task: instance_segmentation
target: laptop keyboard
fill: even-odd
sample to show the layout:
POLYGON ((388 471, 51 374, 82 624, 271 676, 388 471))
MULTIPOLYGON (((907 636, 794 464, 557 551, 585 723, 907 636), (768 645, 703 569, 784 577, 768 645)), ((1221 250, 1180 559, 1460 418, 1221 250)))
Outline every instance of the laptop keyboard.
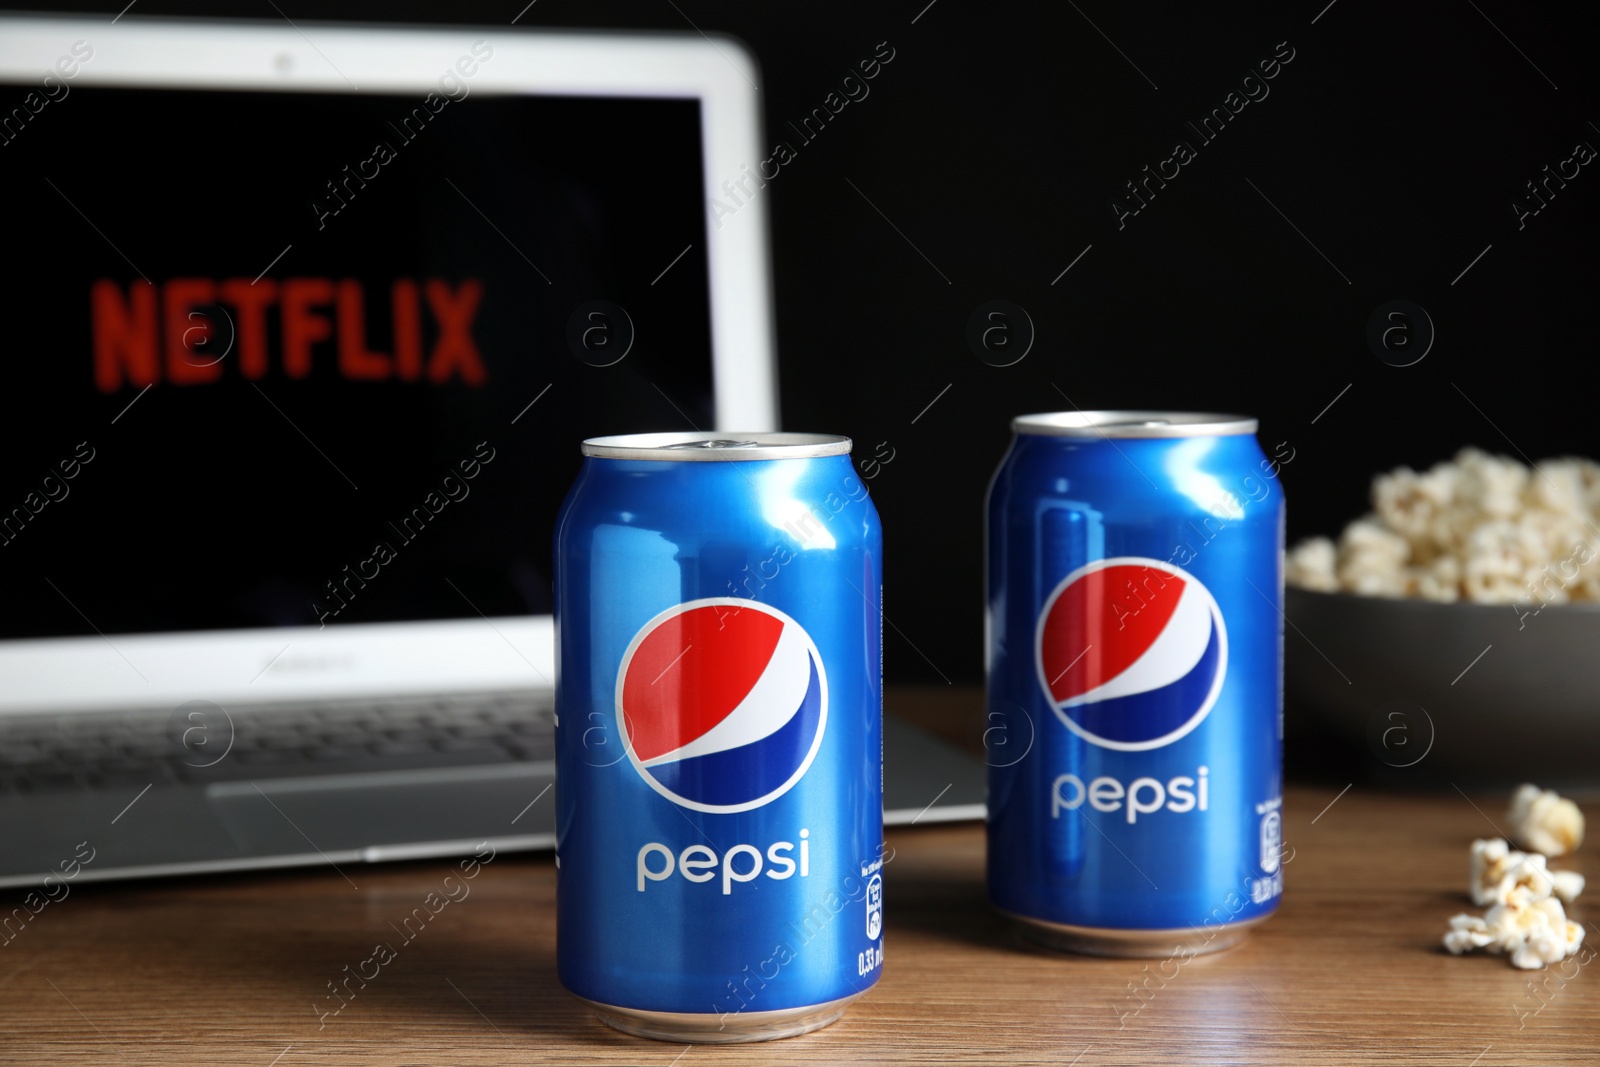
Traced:
POLYGON ((0 717, 0 794, 65 790, 142 788, 149 783, 171 785, 549 760, 554 758, 553 706, 549 694, 515 694, 444 699, 306 703, 300 705, 224 706, 196 700, 175 710, 0 717))

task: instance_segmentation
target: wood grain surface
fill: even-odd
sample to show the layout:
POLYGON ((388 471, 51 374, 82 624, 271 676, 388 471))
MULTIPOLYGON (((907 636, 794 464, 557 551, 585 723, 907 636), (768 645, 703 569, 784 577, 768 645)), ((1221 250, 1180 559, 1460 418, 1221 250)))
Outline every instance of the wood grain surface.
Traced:
MULTIPOLYGON (((469 895, 445 906, 407 942, 392 928, 436 891, 454 867, 438 862, 76 887, 0 950, 0 1060, 6 1063, 211 1064, 675 1064, 960 1063, 1089 1065, 1194 1063, 1467 1065, 1600 1063, 1600 968, 1575 962, 1543 972, 1519 972, 1498 956, 1449 957, 1439 946, 1449 915, 1471 908, 1465 890, 1469 842, 1503 819, 1505 796, 1395 795, 1358 784, 1340 796, 1338 787, 1291 787, 1286 801, 1286 891, 1281 911, 1235 950, 1185 961, 1106 960, 1058 955, 1021 944, 984 902, 982 826, 916 827, 890 833, 895 856, 887 869, 887 960, 882 980, 832 1028, 788 1041, 736 1047, 670 1045, 634 1039, 608 1029, 559 987, 555 974, 554 869, 550 857, 500 854, 471 880, 469 895), (359 966, 381 939, 401 946, 335 1016, 328 986, 359 966)), ((1600 949, 1600 910, 1581 898, 1572 911, 1600 949)), ((1594 842, 1565 863, 1600 884, 1594 842)))

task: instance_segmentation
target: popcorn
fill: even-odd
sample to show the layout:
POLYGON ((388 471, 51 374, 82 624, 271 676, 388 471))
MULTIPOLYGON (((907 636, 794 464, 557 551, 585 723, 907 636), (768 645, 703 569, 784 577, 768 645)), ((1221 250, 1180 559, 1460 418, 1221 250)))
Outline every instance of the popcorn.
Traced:
POLYGON ((1347 525, 1338 545, 1337 576, 1342 589, 1367 595, 1398 597, 1405 593, 1404 568, 1411 549, 1405 539, 1389 530, 1370 516, 1347 525))
POLYGON ((1528 483, 1524 498, 1530 506, 1583 519, 1593 510, 1600 484, 1600 466, 1588 460, 1573 458, 1563 458, 1542 461, 1536 465, 1533 476, 1528 483))
POLYGON ((1511 955, 1511 964, 1518 969, 1538 969, 1548 963, 1557 962, 1576 952, 1582 941, 1582 929, 1578 924, 1567 921, 1562 904, 1553 898, 1548 897, 1529 903, 1514 901, 1490 909, 1484 920, 1491 940, 1487 946, 1492 953, 1511 955))
POLYGON ((1486 948, 1494 954, 1509 955, 1512 966, 1521 969, 1536 969, 1574 955, 1582 944, 1583 930, 1580 925, 1567 919, 1561 901, 1549 895, 1539 896, 1526 885, 1513 890, 1506 901, 1495 905, 1481 918, 1460 913, 1450 920, 1450 929, 1443 939, 1445 948, 1456 956, 1476 948, 1486 948))
POLYGON ((1591 548, 1586 554, 1579 547, 1594 539, 1584 518, 1550 510, 1530 509, 1516 519, 1519 539, 1525 551, 1535 554, 1537 559, 1560 585, 1571 585, 1586 558, 1594 553, 1591 548))
POLYGON ((1487 947, 1495 940, 1495 935, 1491 934, 1484 918, 1469 915, 1462 913, 1453 917, 1450 921, 1451 931, 1445 935, 1443 942, 1446 948, 1454 955, 1460 955, 1472 949, 1487 947))
POLYGON ((1286 564, 1286 580, 1289 585, 1325 592, 1335 592, 1340 588, 1335 570, 1337 557, 1334 543, 1326 537, 1316 537, 1304 541, 1288 553, 1286 564))
POLYGON ((1402 535, 1410 542, 1412 549, 1428 551, 1432 543, 1430 532, 1437 516, 1453 500, 1457 479, 1453 471, 1440 467, 1420 475, 1405 466, 1385 475, 1379 475, 1373 481, 1371 498, 1375 512, 1388 528, 1402 535))
POLYGON ((1600 601, 1600 462, 1570 457, 1547 460, 1531 469, 1512 459, 1465 447, 1452 459, 1420 473, 1405 466, 1374 478, 1371 493, 1372 513, 1347 525, 1329 559, 1331 541, 1320 537, 1301 543, 1289 554, 1285 577, 1289 585, 1325 592, 1340 591, 1373 596, 1418 598, 1441 602, 1461 600, 1502 604, 1553 604, 1600 601))
MULTIPOLYGON (((1454 956, 1482 947, 1495 954, 1509 955, 1513 967, 1534 970, 1576 954, 1584 938, 1581 925, 1567 919, 1563 904, 1572 902, 1586 886, 1584 876, 1572 871, 1549 871, 1544 851, 1524 852, 1512 849, 1505 839, 1476 839, 1471 846, 1470 895, 1475 905, 1492 905, 1482 918, 1463 913, 1453 916, 1442 943, 1454 956)), ((1581 843, 1583 820, 1575 805, 1553 793, 1527 783, 1514 792, 1510 816, 1520 841, 1535 845, 1552 845, 1560 855, 1581 843)))
POLYGON ((1583 840, 1584 818, 1576 804, 1553 791, 1541 791, 1536 785, 1524 784, 1514 792, 1508 818, 1512 825, 1512 838, 1523 846, 1551 856, 1563 855, 1575 849, 1583 840))
POLYGON ((1454 556, 1460 561, 1466 560, 1466 541, 1483 517, 1476 507, 1463 503, 1443 510, 1432 522, 1429 531, 1434 551, 1454 556))
POLYGON ((1472 901, 1475 905, 1483 906, 1505 902, 1511 890, 1519 884, 1524 884, 1524 862, 1530 858, 1524 853, 1512 850, 1504 839, 1478 839, 1473 842, 1471 849, 1471 882, 1469 887, 1472 901))
POLYGON ((1499 518, 1510 518, 1521 509, 1523 491, 1529 479, 1529 469, 1517 462, 1504 457, 1495 457, 1475 448, 1464 448, 1457 456, 1455 462, 1461 471, 1459 491, 1462 496, 1475 502, 1485 514, 1499 518))
POLYGON ((1425 566, 1407 568, 1406 594, 1437 602, 1455 602, 1461 597, 1461 563, 1454 555, 1441 555, 1425 566))
POLYGON ((1480 839, 1473 842, 1471 856, 1471 875, 1470 892, 1473 903, 1480 906, 1505 903, 1520 891, 1533 901, 1552 895, 1569 904, 1581 893, 1585 885, 1584 875, 1577 872, 1547 870, 1547 856, 1513 850, 1503 839, 1480 839))
POLYGON ((1566 921, 1564 935, 1553 927, 1537 931, 1512 953, 1511 964, 1520 969, 1538 969, 1549 963, 1557 962, 1575 953, 1581 944, 1583 933, 1582 929, 1576 922, 1566 921))
POLYGON ((1483 522, 1468 536, 1463 574, 1463 588, 1466 598, 1481 603, 1506 603, 1529 600, 1528 579, 1539 571, 1537 562, 1548 557, 1538 538, 1516 523, 1503 520, 1483 522))
POLYGON ((1552 881, 1552 894, 1564 903, 1571 903, 1583 890, 1586 884, 1586 879, 1581 873, 1569 871, 1550 871, 1549 875, 1552 881))

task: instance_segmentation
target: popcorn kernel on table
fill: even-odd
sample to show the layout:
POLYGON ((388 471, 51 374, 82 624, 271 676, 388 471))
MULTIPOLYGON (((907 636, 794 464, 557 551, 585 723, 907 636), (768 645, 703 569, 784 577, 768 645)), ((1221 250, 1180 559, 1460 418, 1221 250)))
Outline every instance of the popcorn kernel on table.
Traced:
POLYGON ((1567 919, 1563 904, 1572 902, 1583 890, 1586 879, 1577 872, 1548 870, 1547 849, 1559 855, 1576 847, 1582 840, 1583 818, 1575 803, 1526 783, 1514 792, 1509 816, 1518 840, 1540 851, 1517 851, 1504 839, 1478 839, 1471 846, 1469 893, 1475 905, 1492 905, 1482 918, 1463 913, 1452 917, 1442 944, 1454 956, 1479 948, 1509 956, 1511 965, 1519 969, 1538 969, 1578 953, 1585 932, 1580 924, 1567 919))
POLYGON ((1526 848, 1552 856, 1566 855, 1582 843, 1585 822, 1581 812, 1573 801, 1561 797, 1553 790, 1541 790, 1533 784, 1524 784, 1514 792, 1508 817, 1513 839, 1526 848))

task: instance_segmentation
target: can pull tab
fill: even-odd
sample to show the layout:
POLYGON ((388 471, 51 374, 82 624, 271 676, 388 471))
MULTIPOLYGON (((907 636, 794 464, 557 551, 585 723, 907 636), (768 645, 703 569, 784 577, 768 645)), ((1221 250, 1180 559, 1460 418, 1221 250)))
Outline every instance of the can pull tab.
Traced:
POLYGON ((1106 427, 1135 426, 1146 427, 1160 427, 1173 425, 1170 420, 1162 418, 1154 419, 1110 420, 1094 424, 1098 427, 1106 427))
POLYGON ((661 446, 662 448, 674 450, 701 449, 754 448, 759 447, 759 443, 754 441, 734 439, 713 439, 707 440, 677 443, 661 446))

